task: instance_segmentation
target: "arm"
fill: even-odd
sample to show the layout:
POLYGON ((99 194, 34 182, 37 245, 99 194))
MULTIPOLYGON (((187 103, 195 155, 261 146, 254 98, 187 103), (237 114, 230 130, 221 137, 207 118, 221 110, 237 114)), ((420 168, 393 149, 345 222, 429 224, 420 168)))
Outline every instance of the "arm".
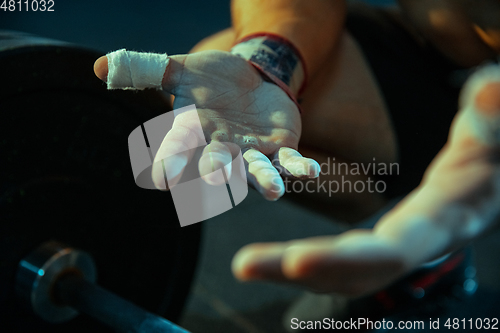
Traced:
POLYGON ((336 45, 341 33, 345 19, 346 3, 342 0, 301 0, 297 1, 287 0, 232 0, 232 17, 235 41, 257 32, 269 32, 282 36, 291 41, 303 56, 310 77, 314 76, 324 62, 327 56, 336 45))

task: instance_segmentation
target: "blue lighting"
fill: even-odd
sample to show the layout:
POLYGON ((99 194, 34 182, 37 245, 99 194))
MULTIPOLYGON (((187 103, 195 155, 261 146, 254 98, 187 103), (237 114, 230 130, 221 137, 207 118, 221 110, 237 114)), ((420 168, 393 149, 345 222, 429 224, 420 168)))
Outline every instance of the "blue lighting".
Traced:
POLYGON ((39 270, 36 266, 24 260, 22 260, 20 264, 23 267, 35 273, 39 270))

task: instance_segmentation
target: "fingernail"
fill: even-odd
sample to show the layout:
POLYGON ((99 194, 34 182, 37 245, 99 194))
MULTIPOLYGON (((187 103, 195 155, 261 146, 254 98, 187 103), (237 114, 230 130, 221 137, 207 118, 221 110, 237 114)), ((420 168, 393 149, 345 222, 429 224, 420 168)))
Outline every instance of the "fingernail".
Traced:
POLYGON ((487 145, 496 145, 500 144, 500 113, 497 117, 485 114, 471 107, 466 109, 467 115, 472 132, 476 139, 480 142, 487 145))
POLYGON ((494 116, 500 116, 500 82, 493 82, 484 86, 479 92, 476 97, 475 100, 476 107, 485 115, 494 116))

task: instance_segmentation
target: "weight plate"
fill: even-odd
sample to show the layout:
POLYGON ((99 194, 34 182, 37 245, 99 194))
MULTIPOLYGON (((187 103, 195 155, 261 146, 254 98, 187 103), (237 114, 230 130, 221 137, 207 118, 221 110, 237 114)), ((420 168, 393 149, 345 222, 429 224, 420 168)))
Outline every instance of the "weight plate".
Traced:
POLYGON ((14 278, 19 261, 46 240, 55 240, 88 252, 96 262, 98 284, 148 310, 160 314, 173 321, 178 319, 187 296, 195 268, 201 233, 201 224, 180 228, 170 193, 141 189, 135 185, 128 155, 127 139, 130 132, 143 122, 170 110, 168 100, 163 93, 155 91, 107 91, 105 86, 93 73, 93 63, 102 53, 65 43, 42 40, 32 36, 10 32, 0 34, 0 117, 0 291, 0 323, 15 332, 106 332, 110 330, 82 315, 67 323, 56 325, 45 323, 20 307, 16 299, 14 288, 14 278))

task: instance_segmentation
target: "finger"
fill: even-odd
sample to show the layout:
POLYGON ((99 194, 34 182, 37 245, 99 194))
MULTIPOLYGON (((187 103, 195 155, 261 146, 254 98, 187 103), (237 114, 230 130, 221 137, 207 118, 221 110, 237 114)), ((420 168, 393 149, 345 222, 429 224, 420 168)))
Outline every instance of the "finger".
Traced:
POLYGON ((249 149, 242 155, 248 164, 248 181, 268 200, 276 200, 284 194, 285 190, 283 181, 277 170, 266 156, 260 152, 254 149, 249 149))
POLYGON ((176 116, 171 130, 168 132, 159 148, 154 160, 152 171, 152 178, 155 185, 158 189, 167 189, 166 184, 170 189, 177 184, 181 177, 186 166, 191 160, 196 148, 205 143, 203 139, 200 122, 196 112, 185 112, 176 116), (164 181, 166 176, 167 182, 164 181))
POLYGON ((315 178, 319 176, 320 167, 318 162, 310 158, 306 158, 301 155, 298 151, 291 148, 286 147, 282 147, 275 155, 273 161, 277 162, 278 169, 282 168, 289 173, 295 177, 300 178, 315 178))
POLYGON ((500 146, 500 66, 496 65, 489 65, 477 71, 467 82, 461 93, 461 110, 456 123, 451 133, 451 140, 455 143, 487 147, 496 147, 500 146))
POLYGON ((331 239, 330 242, 302 241, 288 247, 283 255, 282 264, 283 273, 289 280, 318 292, 333 292, 351 296, 358 296, 372 292, 382 288, 405 273, 405 266, 396 249, 383 240, 374 236, 369 232, 357 230, 352 233, 346 233, 331 239))
POLYGON ((233 259, 232 266, 233 274, 242 281, 263 280, 297 285, 319 292, 334 292, 356 296, 370 292, 383 287, 390 282, 404 273, 404 267, 395 247, 365 230, 356 230, 338 236, 318 237, 283 243, 273 243, 251 244, 241 249, 233 259))
MULTIPOLYGON (((175 95, 175 92, 181 83, 181 79, 184 67, 184 63, 188 55, 177 55, 160 58, 154 56, 155 54, 140 52, 128 52, 127 61, 114 61, 111 67, 109 64, 110 58, 106 56, 99 57, 94 64, 94 71, 97 77, 109 84, 108 78, 112 76, 114 81, 123 76, 129 76, 137 80, 140 79, 142 83, 140 89, 146 87, 157 88, 156 81, 160 81, 163 89, 175 95), (157 68, 165 68, 160 72, 153 70, 157 68), (112 67, 113 75, 109 75, 110 68, 112 67), (152 82, 148 87, 148 82, 152 82)), ((123 89, 129 89, 134 88, 134 80, 130 80, 127 86, 119 86, 123 89)))
POLYGON ((199 169, 201 178, 205 180, 208 184, 215 185, 219 185, 223 184, 230 179, 231 176, 233 156, 237 156, 240 150, 236 144, 225 142, 213 141, 205 147, 199 162, 199 169), (225 174, 216 171, 218 170, 223 170, 225 174))
POLYGON ((376 237, 371 230, 355 229, 336 236, 316 237, 292 242, 287 248, 283 256, 282 268, 287 277, 295 279, 302 279, 325 274, 339 276, 354 278, 358 278, 364 276, 367 271, 365 270, 373 265, 380 265, 387 261, 399 258, 396 247, 382 238, 376 237), (342 265, 343 269, 340 273, 336 267, 342 265), (325 273, 319 274, 325 270, 330 271, 325 273))

